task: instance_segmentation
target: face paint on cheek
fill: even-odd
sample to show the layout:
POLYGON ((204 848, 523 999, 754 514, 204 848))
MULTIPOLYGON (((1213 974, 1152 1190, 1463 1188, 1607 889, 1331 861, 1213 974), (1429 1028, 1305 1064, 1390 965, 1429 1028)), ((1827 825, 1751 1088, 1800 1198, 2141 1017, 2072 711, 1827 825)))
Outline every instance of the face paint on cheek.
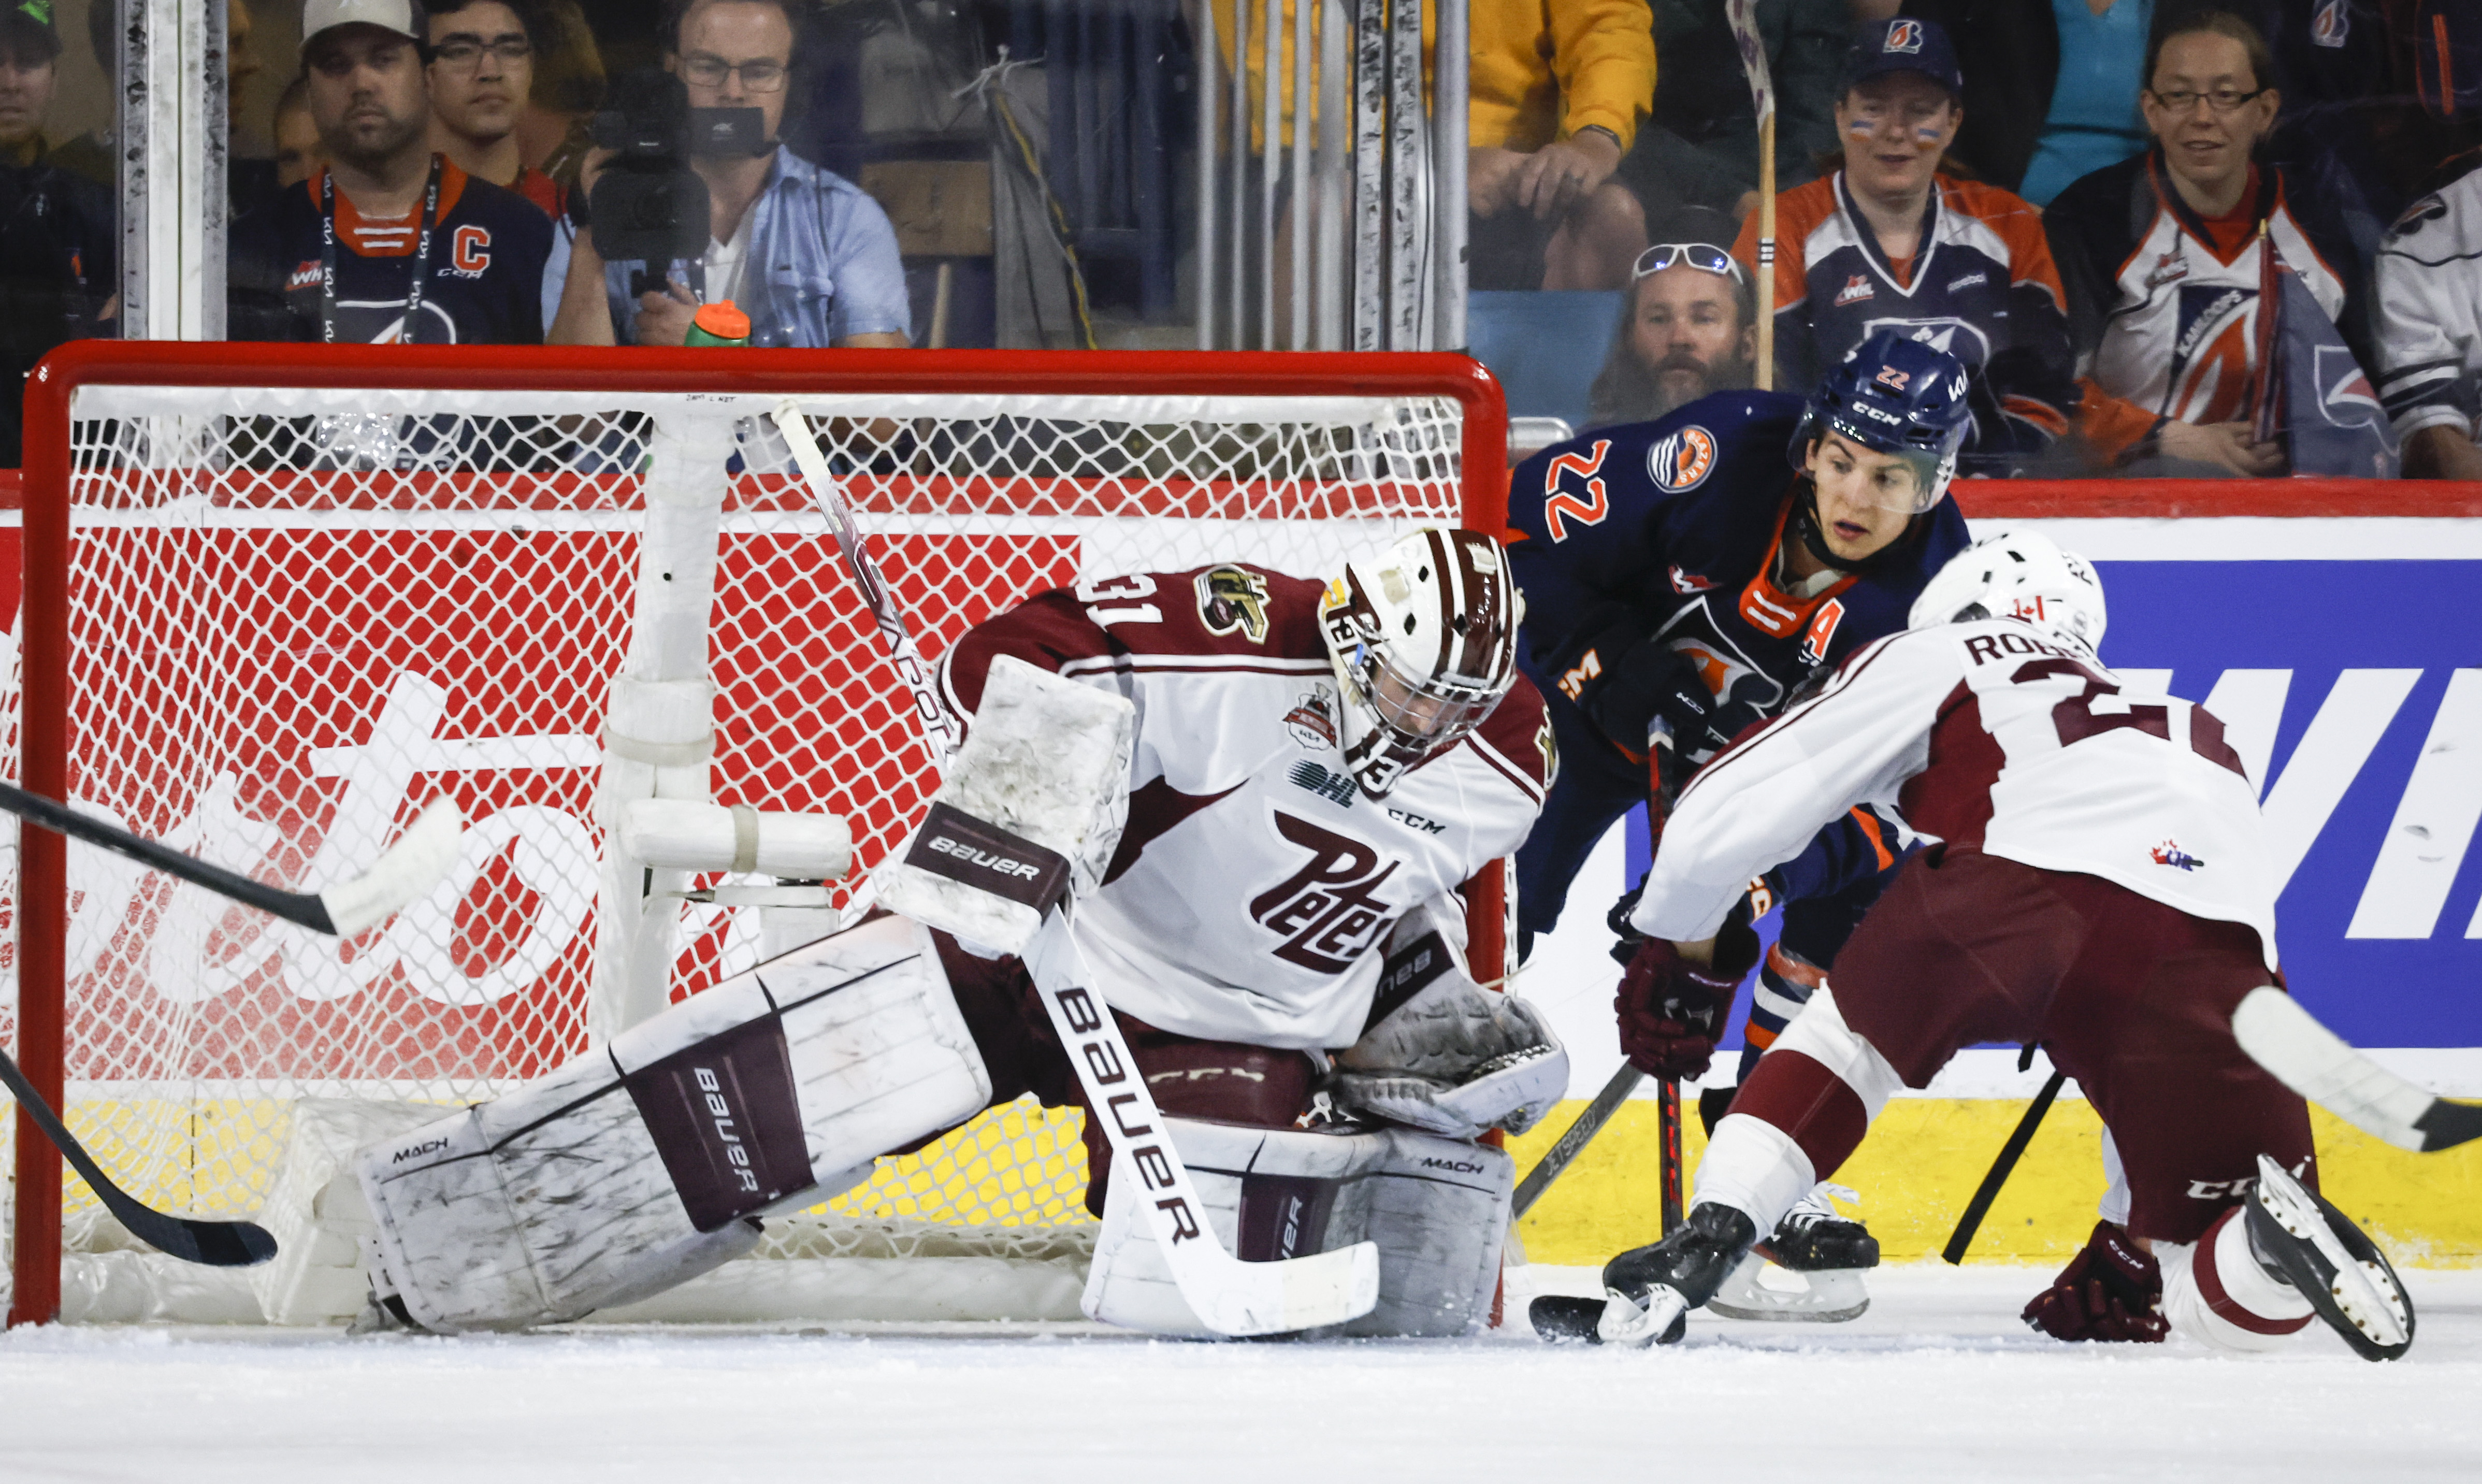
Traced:
POLYGON ((1925 145, 1931 145, 1938 142, 1942 131, 1940 127, 1931 125, 1916 125, 1914 132, 1918 143, 1925 145))
POLYGON ((1875 132, 1875 126, 1864 120, 1857 120, 1847 126, 1847 133, 1857 140, 1868 140, 1875 132))

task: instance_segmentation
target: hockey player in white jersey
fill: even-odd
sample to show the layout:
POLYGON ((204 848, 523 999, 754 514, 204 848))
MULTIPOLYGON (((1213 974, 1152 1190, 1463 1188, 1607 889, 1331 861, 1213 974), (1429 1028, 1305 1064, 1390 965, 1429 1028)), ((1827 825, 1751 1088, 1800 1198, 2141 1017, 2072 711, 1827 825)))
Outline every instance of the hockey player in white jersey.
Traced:
POLYGON ((873 1161, 1029 1092, 1048 1105, 1087 1104, 1092 1206, 1104 1221, 1083 1303, 1090 1316, 1159 1333, 1209 1334, 1158 1250, 1126 1154, 1117 1166, 1098 1132, 1089 1067, 1072 1067, 1050 1005, 1037 993, 1048 934, 1071 934, 1194 1182, 1218 1244, 1247 1263, 1377 1244, 1377 1300, 1343 1328, 1353 1334, 1463 1334, 1488 1320, 1513 1182, 1508 1156, 1475 1136, 1532 1124, 1566 1089, 1567 1055, 1531 1008, 1465 973, 1462 886, 1525 837, 1554 766, 1540 699, 1514 667, 1520 601, 1496 541, 1477 533, 1427 529, 1352 563, 1329 585, 1238 564, 1104 579, 1044 594, 970 630, 942 659, 938 687, 965 732, 923 826, 876 876, 885 914, 710 988, 521 1091, 362 1151, 358 1176, 381 1232, 371 1260, 376 1294, 402 1318, 445 1332, 553 1323, 667 1287, 753 1246, 762 1215, 814 1206, 865 1178, 873 1161))
POLYGON ((1613 1259, 1599 1312, 1549 1311, 1545 1329, 1582 1328, 1610 1342, 1669 1342, 1782 1212, 1849 1157, 1896 1086, 1923 1087, 1960 1047, 1983 1041, 2038 1041, 2081 1086, 2117 1141, 2132 1201, 2115 1259, 2078 1273, 2064 1302, 2099 1305, 2125 1338, 2161 1338, 2165 1323, 2221 1349, 2263 1350, 2321 1316, 2364 1357, 2390 1360, 2411 1344, 2411 1305, 2376 1246, 2318 1194, 2305 1100, 2261 1064, 2269 1025, 2290 1046, 2323 1034, 2278 986, 2269 860, 2254 792, 2217 719, 2198 705, 2127 688, 2096 656, 2105 619, 2101 589, 2087 565, 2034 535, 1986 539, 1953 560, 1919 596, 1911 629, 1858 651, 1821 694, 1720 755, 1684 792, 1632 922, 1674 947, 1683 975, 1708 962, 1750 876, 1799 851, 1822 822, 1865 800, 1896 805, 1911 827, 1941 841, 1910 862, 1859 927, 1824 987, 1743 1086, 1702 1158, 1688 1222, 1666 1240, 1613 1259))

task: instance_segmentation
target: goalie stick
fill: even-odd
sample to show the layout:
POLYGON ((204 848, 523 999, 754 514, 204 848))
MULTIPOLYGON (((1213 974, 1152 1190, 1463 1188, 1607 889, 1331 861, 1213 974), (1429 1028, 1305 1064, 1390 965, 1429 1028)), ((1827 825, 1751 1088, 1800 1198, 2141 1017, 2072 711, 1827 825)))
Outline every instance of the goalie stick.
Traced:
MULTIPOLYGON (((1150 1095, 1107 1006, 1093 988, 1066 903, 1052 910, 1023 958, 1099 1127, 1113 1149, 1119 1177, 1139 1179, 1151 1196, 1147 1218, 1183 1298, 1203 1323, 1228 1337, 1276 1334, 1340 1323, 1369 1312, 1377 1302, 1378 1265, 1375 1243, 1295 1259, 1248 1263, 1229 1255, 1204 1224, 1204 1210, 1150 1095)), ((897 671, 911 696, 937 773, 958 740, 897 601, 868 553, 862 534, 797 405, 787 398, 771 414, 830 524, 897 671)))
MULTIPOLYGON (((110 850, 253 908, 331 936, 347 937, 383 920, 432 888, 454 863, 462 831, 458 809, 445 800, 429 806, 371 869, 360 876, 321 892, 290 892, 216 866, 12 785, 0 784, 0 808, 55 833, 110 850)), ((12 1056, 0 1051, 0 1082, 119 1221, 136 1237, 175 1259, 209 1266, 249 1266, 269 1260, 277 1251, 273 1235, 251 1222, 189 1219, 152 1209, 121 1190, 94 1161, 12 1056)))

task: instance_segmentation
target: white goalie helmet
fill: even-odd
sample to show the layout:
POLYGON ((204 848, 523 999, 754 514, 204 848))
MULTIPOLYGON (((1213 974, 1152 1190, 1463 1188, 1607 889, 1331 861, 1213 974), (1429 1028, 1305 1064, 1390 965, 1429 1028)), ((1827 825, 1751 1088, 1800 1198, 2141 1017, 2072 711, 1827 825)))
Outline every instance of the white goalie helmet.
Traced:
POLYGON ((1331 581, 1320 602, 1320 622, 1343 695, 1341 742, 1348 766, 1369 796, 1385 797, 1405 772, 1454 745, 1481 724, 1510 689, 1516 675, 1516 635, 1524 608, 1497 541, 1480 532, 1425 527, 1347 564, 1344 574, 1331 581))
POLYGON ((1909 625, 1921 627, 1993 617, 2013 617, 2025 621, 2051 637, 2090 654, 2097 652, 2108 620, 2104 596, 2097 574, 2085 560, 2036 532, 2009 532, 1980 540, 1950 560, 1928 583, 1910 610, 1909 625))

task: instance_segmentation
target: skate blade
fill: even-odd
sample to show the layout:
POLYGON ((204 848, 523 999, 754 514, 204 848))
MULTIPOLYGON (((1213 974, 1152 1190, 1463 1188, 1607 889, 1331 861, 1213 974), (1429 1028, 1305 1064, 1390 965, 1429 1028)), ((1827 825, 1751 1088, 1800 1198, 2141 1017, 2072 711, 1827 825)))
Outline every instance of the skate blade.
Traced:
POLYGON ((2342 1334, 2365 1359, 2394 1359, 2409 1348, 2412 1337, 2411 1306, 2393 1273, 2385 1263, 2357 1257, 2343 1245, 2321 1205, 2283 1168, 2261 1154, 2259 1181, 2252 1199, 2290 1235, 2308 1245, 2314 1259, 2311 1273, 2296 1275, 2296 1285, 2329 1324, 2342 1334))
POLYGON ((1760 1281, 1771 1265, 1754 1252, 1745 1255, 1705 1307, 1708 1312, 1736 1320, 1762 1322, 1838 1323, 1856 1319, 1869 1308, 1869 1299, 1862 1277, 1862 1269, 1833 1269, 1803 1272, 1777 1267, 1773 1271, 1803 1282, 1803 1287, 1775 1287, 1760 1281))

